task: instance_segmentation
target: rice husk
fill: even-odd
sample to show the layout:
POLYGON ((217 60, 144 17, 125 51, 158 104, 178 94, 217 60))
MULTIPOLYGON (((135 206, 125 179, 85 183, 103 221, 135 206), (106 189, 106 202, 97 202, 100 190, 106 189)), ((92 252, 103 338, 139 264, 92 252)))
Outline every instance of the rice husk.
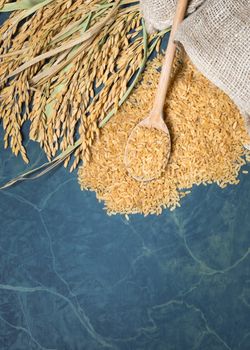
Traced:
POLYGON ((241 167, 246 161, 243 157, 245 153, 249 159, 249 152, 244 149, 243 145, 249 143, 249 137, 245 129, 243 119, 239 111, 230 98, 210 82, 194 68, 187 56, 180 60, 176 61, 171 84, 164 109, 166 123, 170 131, 172 149, 168 166, 161 177, 150 182, 139 182, 128 175, 123 161, 125 148, 128 137, 135 125, 147 115, 152 107, 159 76, 159 68, 161 66, 162 56, 149 63, 141 82, 118 112, 103 130, 100 138, 93 147, 92 154, 92 161, 79 168, 79 182, 82 189, 89 189, 95 191, 97 198, 105 203, 105 208, 109 214, 119 213, 124 214, 141 213, 145 215, 152 214, 160 214, 163 208, 169 208, 173 210, 180 205, 181 198, 188 194, 193 185, 207 184, 215 182, 222 188, 240 182, 237 178, 241 167))

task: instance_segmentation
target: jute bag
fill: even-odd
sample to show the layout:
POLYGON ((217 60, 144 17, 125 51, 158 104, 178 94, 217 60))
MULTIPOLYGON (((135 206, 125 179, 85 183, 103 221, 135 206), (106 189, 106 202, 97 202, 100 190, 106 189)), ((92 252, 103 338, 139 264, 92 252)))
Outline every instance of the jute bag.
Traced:
MULTIPOLYGON (((176 9, 176 4, 177 0, 140 0, 140 8, 146 23, 147 31, 152 32, 156 30, 162 30, 167 28, 171 26, 173 17, 176 9)), ((193 13, 205 0, 190 0, 187 11, 188 14, 193 13)))
MULTIPOLYGON (((190 1, 189 9, 197 9, 184 20, 179 29, 176 36, 176 40, 182 44, 191 60, 200 72, 221 89, 232 99, 246 118, 246 125, 250 133, 250 0, 206 0, 204 1, 190 1)), ((153 13, 154 16, 150 23, 154 28, 161 29, 161 25, 171 22, 176 4, 176 0, 141 0, 143 13, 153 13), (167 19, 163 12, 150 10, 151 6, 155 6, 155 3, 161 4, 162 8, 170 9, 166 12, 169 18, 167 19)))

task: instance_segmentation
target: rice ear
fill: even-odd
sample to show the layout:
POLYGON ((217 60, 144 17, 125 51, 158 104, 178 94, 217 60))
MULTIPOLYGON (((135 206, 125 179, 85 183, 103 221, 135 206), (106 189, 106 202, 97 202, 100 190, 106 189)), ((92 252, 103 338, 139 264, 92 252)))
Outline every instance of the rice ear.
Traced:
POLYGON ((114 20, 114 15, 117 10, 119 4, 119 0, 114 6, 113 8, 104 19, 97 23, 78 38, 70 41, 65 44, 63 44, 57 48, 50 50, 49 51, 38 56, 30 60, 19 67, 9 74, 5 79, 6 80, 20 73, 35 64, 39 62, 47 59, 58 54, 74 47, 89 40, 90 39, 96 36, 107 22, 111 20, 111 19, 114 20))

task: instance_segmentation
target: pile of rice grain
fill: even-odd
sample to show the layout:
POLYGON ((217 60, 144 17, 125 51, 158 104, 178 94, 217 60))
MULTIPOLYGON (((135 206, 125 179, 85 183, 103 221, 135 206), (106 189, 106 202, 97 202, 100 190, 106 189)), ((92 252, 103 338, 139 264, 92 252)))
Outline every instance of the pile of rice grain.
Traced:
POLYGON ((151 128, 143 126, 136 126, 129 137, 125 152, 125 162, 126 168, 129 174, 136 179, 138 179, 141 181, 146 181, 154 179, 160 177, 167 165, 168 158, 170 151, 170 142, 168 134, 159 129, 151 128))
POLYGON ((92 154, 92 160, 79 169, 79 182, 82 189, 90 189, 96 192, 97 198, 105 202, 105 208, 109 214, 121 213, 126 214, 136 213, 151 214, 160 214, 163 208, 175 209, 180 203, 180 199, 189 193, 189 189, 195 184, 205 184, 215 182, 221 187, 240 182, 237 178, 241 166, 247 162, 242 157, 245 153, 250 158, 249 152, 245 151, 243 145, 250 142, 249 137, 244 127, 244 121, 237 108, 229 98, 199 73, 185 55, 181 63, 175 65, 174 79, 166 100, 165 110, 166 122, 171 134, 172 149, 169 162, 166 170, 160 178, 149 182, 138 182, 129 176, 124 165, 124 153, 127 139, 135 125, 147 115, 152 106, 159 77, 158 69, 161 65, 162 56, 149 63, 141 82, 127 101, 103 130, 100 138, 93 147, 92 154))

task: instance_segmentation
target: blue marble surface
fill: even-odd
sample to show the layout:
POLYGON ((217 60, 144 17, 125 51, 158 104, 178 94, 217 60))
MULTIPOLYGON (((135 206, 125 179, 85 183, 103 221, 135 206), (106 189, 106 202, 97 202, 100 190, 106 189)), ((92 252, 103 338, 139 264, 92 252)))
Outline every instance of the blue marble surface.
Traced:
MULTIPOLYGON (((80 191, 75 173, 70 174, 62 166, 40 179, 21 183, 0 193, 0 350, 31 350, 35 349, 86 350, 112 349, 121 350, 223 350, 229 349, 250 350, 250 222, 248 214, 250 205, 250 175, 240 175, 241 183, 222 190, 215 185, 194 187, 191 195, 183 199, 182 206, 173 212, 165 211, 160 217, 152 216, 145 218, 139 215, 134 216, 128 221, 121 216, 108 217, 100 204, 96 201, 94 193, 80 191)), ((0 135, 0 184, 5 183, 8 179, 46 160, 37 143, 26 141, 31 166, 24 165, 21 159, 13 156, 10 151, 3 149, 3 133, 1 128, 0 135)))

